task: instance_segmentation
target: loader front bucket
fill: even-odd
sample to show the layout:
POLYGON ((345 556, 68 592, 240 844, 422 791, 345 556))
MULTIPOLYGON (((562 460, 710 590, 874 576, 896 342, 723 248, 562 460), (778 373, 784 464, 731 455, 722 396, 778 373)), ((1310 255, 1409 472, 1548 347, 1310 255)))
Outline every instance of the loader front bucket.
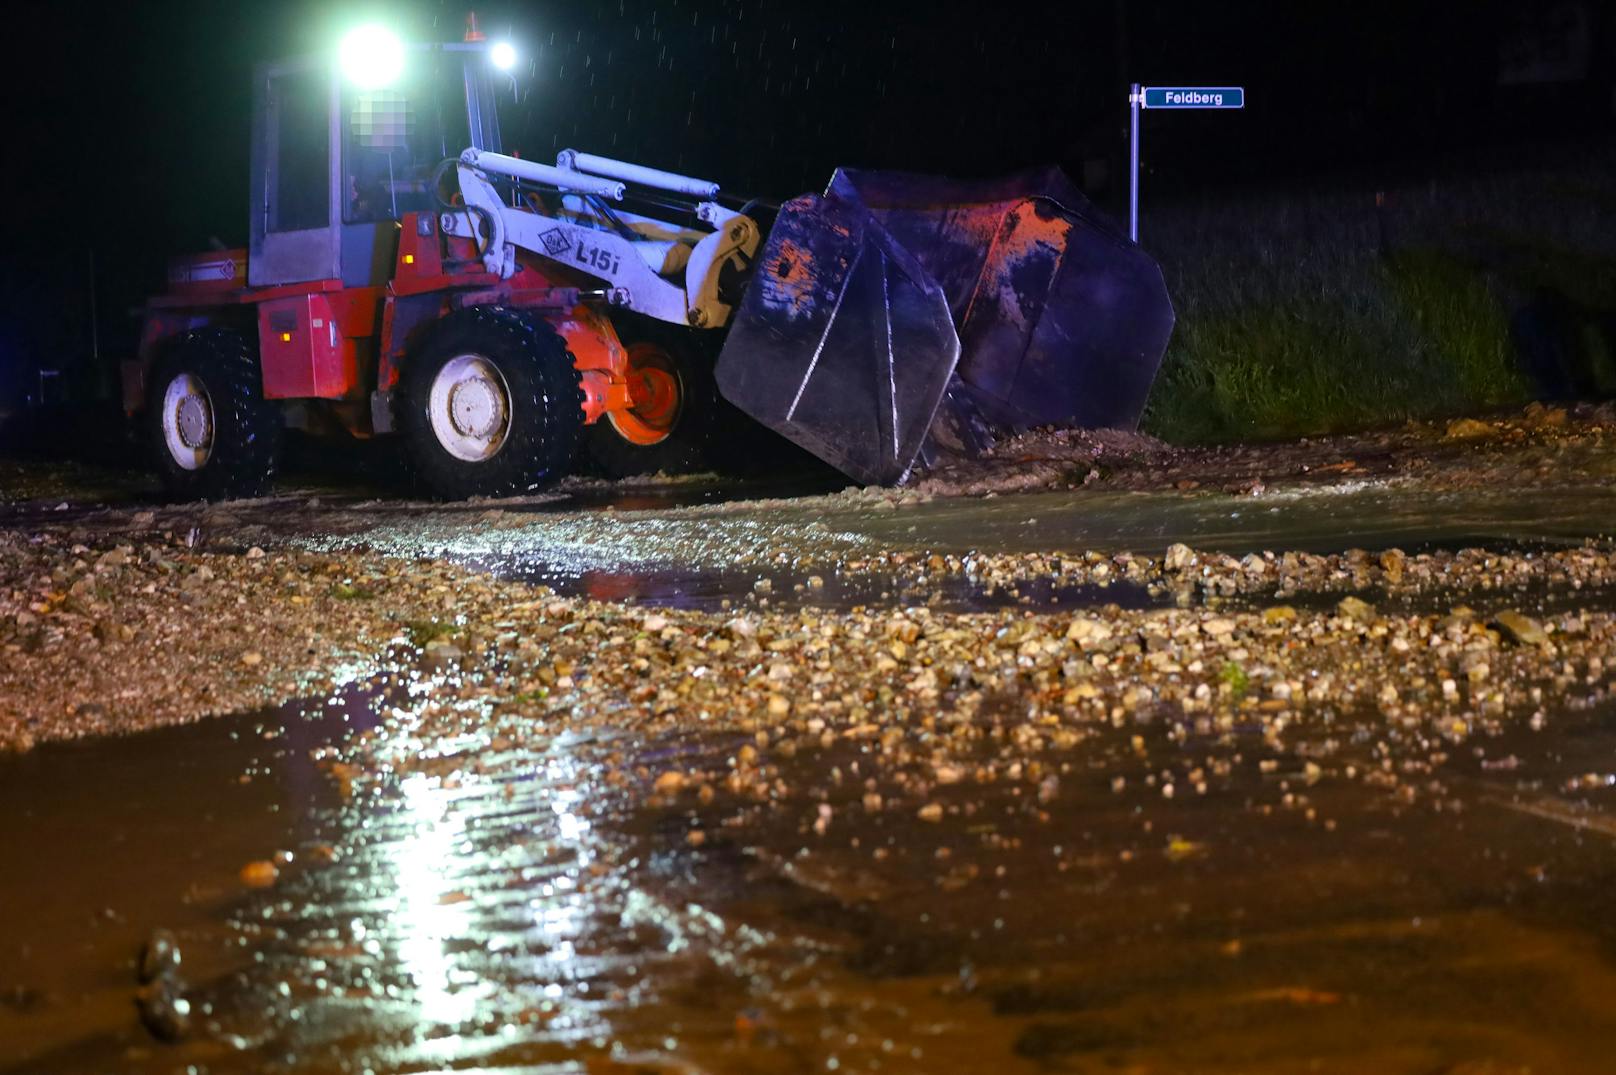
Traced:
POLYGON ((903 480, 915 460, 958 360, 959 345, 944 292, 864 208, 840 197, 804 195, 783 205, 755 264, 755 274, 736 310, 715 370, 719 387, 726 399, 749 415, 862 483, 889 484, 903 480))
POLYGON ((958 375, 964 396, 992 425, 1013 431, 1041 425, 1134 428, 1138 423, 1173 327, 1174 316, 1159 266, 1088 202, 1059 168, 982 181, 961 181, 915 174, 839 169, 827 193, 864 207, 944 291, 961 344, 958 375))

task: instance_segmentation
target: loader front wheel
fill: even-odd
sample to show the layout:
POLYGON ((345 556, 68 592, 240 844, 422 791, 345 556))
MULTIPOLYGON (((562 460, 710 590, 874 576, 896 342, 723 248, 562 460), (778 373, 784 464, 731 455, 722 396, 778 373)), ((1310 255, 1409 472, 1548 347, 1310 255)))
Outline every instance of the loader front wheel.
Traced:
POLYGON ((513 495, 543 487, 565 476, 576 451, 583 418, 579 375, 562 337, 544 321, 501 308, 470 308, 445 317, 404 368, 401 385, 404 408, 400 423, 415 472, 433 494, 447 499, 513 495))
POLYGON ((585 430, 585 443, 590 463, 606 477, 623 478, 660 472, 675 474, 704 469, 709 465, 706 452, 718 397, 709 359, 675 352, 649 341, 628 345, 629 369, 635 406, 624 412, 610 412, 585 430))
POLYGON ((282 421, 276 407, 262 396, 260 367, 253 349, 239 332, 213 327, 187 333, 165 351, 150 369, 146 419, 157 470, 167 493, 179 500, 246 498, 263 495, 271 484, 277 460, 282 421))

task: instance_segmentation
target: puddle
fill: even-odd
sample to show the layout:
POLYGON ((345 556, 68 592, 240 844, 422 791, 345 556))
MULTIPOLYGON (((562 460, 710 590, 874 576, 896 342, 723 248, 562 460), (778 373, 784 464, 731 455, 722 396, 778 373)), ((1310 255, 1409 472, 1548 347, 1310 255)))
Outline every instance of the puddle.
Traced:
POLYGON ((299 852, 323 839, 324 811, 336 800, 329 783, 315 771, 308 752, 374 723, 377 687, 351 686, 328 700, 121 737, 46 744, 22 756, 0 756, 0 816, 6 819, 0 853, 0 1056, 31 1072, 33 1060, 101 1034, 120 1044, 145 1045, 144 1032, 134 1023, 134 956, 154 928, 171 929, 180 940, 186 977, 199 981, 227 973, 245 958, 220 928, 220 914, 243 897, 237 871, 280 850, 299 852))
POLYGON ((1145 585, 1123 581, 1104 585, 1060 585, 1053 579, 1031 579, 1010 587, 985 587, 961 576, 948 576, 919 585, 903 583, 889 576, 867 574, 843 575, 827 570, 823 575, 771 570, 699 570, 654 568, 637 571, 565 570, 541 561, 468 558, 461 563, 499 578, 547 585, 563 594, 597 600, 631 602, 660 607, 712 611, 741 606, 832 609, 924 605, 940 611, 978 611, 1009 607, 1089 607, 1112 604, 1129 609, 1166 606, 1172 596, 1150 593, 1145 585), (769 582, 766 590, 756 588, 760 578, 769 582))

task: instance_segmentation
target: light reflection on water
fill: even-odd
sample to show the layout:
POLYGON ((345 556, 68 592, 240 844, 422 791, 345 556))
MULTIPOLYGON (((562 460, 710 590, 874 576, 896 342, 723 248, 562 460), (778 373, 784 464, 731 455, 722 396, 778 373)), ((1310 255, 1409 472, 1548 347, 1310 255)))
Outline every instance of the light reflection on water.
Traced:
MULTIPOLYGON (((1006 1072, 1130 1070, 1272 1073, 1295 1071, 1599 1071, 1616 1045, 1616 928, 1609 923, 1611 782, 1585 778, 1616 752, 1616 710, 1607 704, 1557 715, 1542 733, 1521 727, 1448 765, 1450 808, 1327 777, 1305 789, 1306 813, 1258 764, 1274 747, 1240 733, 1179 743, 1163 725, 1092 737, 1052 803, 1036 803, 1013 783, 957 784, 928 793, 973 812, 917 823, 912 806, 865 812, 862 776, 882 776, 875 742, 849 739, 784 756, 761 751, 789 792, 776 801, 649 804, 655 774, 668 770, 723 772, 736 740, 549 735, 544 725, 446 706, 438 737, 416 711, 454 693, 442 682, 413 691, 363 750, 369 775, 312 835, 340 847, 336 863, 292 871, 242 909, 230 928, 249 957, 241 975, 197 984, 197 1010, 211 1003, 246 1046, 238 1055, 209 1030, 188 1043, 136 1055, 117 1037, 15 1072, 66 1074, 86 1070, 335 1073, 465 1070, 560 1073, 815 1071, 1006 1072), (1144 782, 1149 773, 1246 754, 1226 786, 1168 801, 1144 782), (826 835, 808 827, 823 794, 835 817, 826 835), (695 823, 708 835, 698 848, 685 839, 695 823)), ((111 756, 158 780, 166 752, 111 756)), ((1280 774, 1317 754, 1300 727, 1280 774)), ((1326 765, 1373 763, 1367 741, 1326 765)), ((306 759, 309 743, 290 734, 277 741, 306 759)))
MULTIPOLYGON (((1261 788, 1183 806, 1073 785, 1062 820, 1041 826, 1001 792, 979 792, 990 827, 1026 849, 997 858, 966 832, 904 826, 838 805, 834 831, 886 849, 898 865, 881 870, 844 840, 803 842, 789 806, 757 812, 741 838, 768 851, 756 862, 718 846, 683 848, 681 811, 648 810, 603 776, 609 769, 699 766, 686 744, 621 746, 614 761, 598 741, 561 737, 488 760, 401 774, 389 792, 401 822, 382 856, 388 868, 361 880, 396 910, 380 919, 408 985, 396 1020, 406 1039, 375 1070, 478 1064, 483 1071, 565 1071, 586 1058, 666 1070, 761 1072, 787 1068, 885 1071, 1047 1070, 1047 1064, 1140 1061, 1149 1070, 1179 1070, 1204 1033, 1238 1060, 1271 1045, 1278 1065, 1232 1061, 1205 1070, 1284 1071, 1317 1051, 1374 1058, 1369 1068, 1400 1072, 1486 1047, 1514 1060, 1548 1055, 1522 1022, 1502 1038, 1466 1036, 1461 1018, 1478 966, 1508 965, 1547 936, 1472 898, 1520 872, 1497 862, 1543 833, 1455 831, 1437 815, 1386 816, 1383 796, 1354 788, 1318 789, 1318 802, 1345 822, 1329 839, 1293 818, 1264 821, 1238 804, 1261 788), (1178 865, 1150 852, 1167 836, 1138 834, 1141 811, 1210 853, 1178 865), (1009 865, 1004 881, 939 890, 935 877, 973 863, 1009 865), (1434 990, 1430 1010, 1411 1016, 1397 984, 1414 973, 1416 990, 1434 990), (1440 1031, 1453 1041, 1413 1052, 1407 1043, 1440 1031), (1085 850, 1073 858, 1061 848, 1081 831, 1085 850), (1070 858, 1071 871, 1051 875, 1044 864, 1070 858), (1384 1043, 1364 1037, 1372 1024, 1387 1027, 1384 1043), (1146 861, 1124 867, 1120 848, 1146 861), (952 851, 938 868, 937 844, 952 851)), ((1554 965, 1519 970, 1540 988, 1563 971, 1596 988, 1611 975, 1552 949, 1554 965)), ((792 782, 859 760, 853 746, 803 764, 792 782)), ((430 758, 451 750, 399 733, 398 743, 430 758)), ((1602 1046, 1577 1016, 1582 1049, 1602 1046)), ((1533 848, 1523 862, 1579 851, 1533 848)), ((1159 769, 1177 748, 1163 740, 1159 769)))
POLYGON ((410 835, 389 845, 385 851, 397 900, 394 915, 388 926, 397 938, 396 954, 402 971, 414 985, 412 999, 424 1024, 456 1026, 467 1021, 475 1014, 478 999, 474 992, 457 984, 455 963, 445 949, 448 941, 472 935, 467 893, 457 887, 459 879, 449 874, 460 862, 458 855, 466 834, 461 816, 442 801, 434 778, 417 773, 404 778, 398 790, 410 835))
POLYGON ((597 865, 599 837, 591 814, 611 807, 600 779, 599 748, 569 735, 509 749, 495 777, 460 759, 490 747, 484 734, 437 743, 419 736, 420 722, 412 711, 396 710, 392 729, 371 744, 381 771, 395 773, 379 785, 380 797, 349 805, 354 814, 383 814, 384 822, 359 828, 361 866, 323 900, 368 908, 361 931, 383 940, 381 978, 397 982, 390 1016, 365 1028, 365 1034, 398 1039, 384 1052, 391 1062, 443 1063, 518 1057, 525 1063, 562 1059, 579 1047, 597 1049, 609 1046, 607 1010, 636 989, 641 956, 658 959, 661 935, 623 938, 627 925, 666 923, 666 911, 620 915, 625 903, 648 906, 657 902, 597 865))
MULTIPOLYGON (((1254 498, 1212 491, 1129 492, 1090 490, 919 500, 879 509, 835 497, 634 511, 505 512, 493 521, 455 516, 374 519, 362 529, 363 543, 396 555, 440 557, 506 579, 546 584, 563 593, 609 601, 631 600, 678 608, 716 609, 757 597, 753 588, 761 576, 772 581, 771 605, 831 607, 880 606, 933 600, 939 608, 987 609, 1010 603, 1146 607, 1171 601, 1120 580, 1109 586, 1052 586, 1049 580, 1027 580, 1019 596, 965 576, 941 575, 912 590, 891 571, 843 571, 841 565, 887 552, 937 554, 1067 552, 1159 554, 1173 543, 1238 555, 1268 550, 1321 552, 1398 547, 1411 552, 1479 546, 1493 548, 1560 546, 1608 538, 1616 531, 1616 489, 1606 485, 1525 487, 1427 488, 1415 479, 1393 477, 1281 488, 1254 498)), ((360 535, 312 534, 300 540, 316 549, 352 544, 360 535)))

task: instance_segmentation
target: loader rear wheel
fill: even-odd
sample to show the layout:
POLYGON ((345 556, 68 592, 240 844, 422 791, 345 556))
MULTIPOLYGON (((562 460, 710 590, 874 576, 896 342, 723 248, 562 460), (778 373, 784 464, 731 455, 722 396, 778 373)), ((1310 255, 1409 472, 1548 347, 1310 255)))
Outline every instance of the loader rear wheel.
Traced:
POLYGON ((245 498, 263 495, 271 484, 277 460, 282 422, 276 406, 263 398, 259 360, 243 335, 227 329, 214 328, 188 332, 163 353, 150 369, 146 421, 158 473, 168 494, 179 500, 245 498))
POLYGON ((676 474, 708 468, 707 451, 717 397, 710 360, 681 351, 677 353, 655 342, 643 341, 628 345, 629 371, 637 406, 625 412, 611 412, 586 429, 586 450, 593 467, 608 477, 621 478, 661 472, 676 474))
POLYGON ((548 485, 566 475, 577 449, 583 417, 579 375, 563 338, 546 323, 501 307, 463 309, 444 318, 403 370, 401 392, 405 404, 400 424, 414 470, 431 492, 446 499, 513 495, 548 485))

